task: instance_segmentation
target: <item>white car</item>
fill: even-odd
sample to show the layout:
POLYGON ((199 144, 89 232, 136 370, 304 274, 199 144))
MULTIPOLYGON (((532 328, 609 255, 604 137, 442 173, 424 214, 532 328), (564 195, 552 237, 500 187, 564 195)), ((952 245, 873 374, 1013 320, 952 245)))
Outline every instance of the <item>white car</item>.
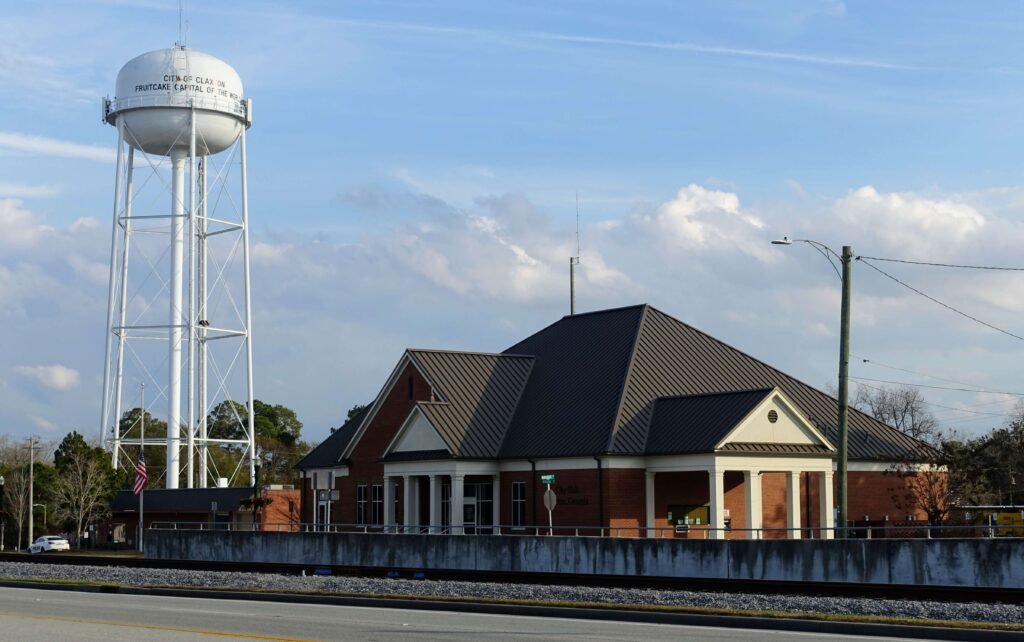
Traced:
POLYGON ((32 554, 47 552, 62 551, 70 551, 70 543, 62 536, 50 536, 42 536, 29 546, 28 552, 32 554))

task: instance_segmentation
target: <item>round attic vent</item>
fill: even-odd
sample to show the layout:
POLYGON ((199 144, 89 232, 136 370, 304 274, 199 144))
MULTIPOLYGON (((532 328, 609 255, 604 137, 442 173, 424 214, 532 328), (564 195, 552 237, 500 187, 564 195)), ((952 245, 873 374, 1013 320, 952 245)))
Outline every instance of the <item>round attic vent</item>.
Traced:
POLYGON ((777 422, 778 418, 778 414, 776 410, 772 409, 768 413, 767 417, 769 422, 773 424, 777 422))

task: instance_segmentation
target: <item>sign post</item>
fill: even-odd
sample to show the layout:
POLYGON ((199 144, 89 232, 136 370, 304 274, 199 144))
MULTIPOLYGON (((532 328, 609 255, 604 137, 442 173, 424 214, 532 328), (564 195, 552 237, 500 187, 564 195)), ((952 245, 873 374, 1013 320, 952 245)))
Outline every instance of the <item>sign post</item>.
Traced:
POLYGON ((549 536, 553 536, 553 511, 557 504, 557 497, 551 486, 555 481, 555 474, 541 475, 541 482, 546 485, 546 490, 544 494, 544 505, 548 511, 549 523, 549 536))

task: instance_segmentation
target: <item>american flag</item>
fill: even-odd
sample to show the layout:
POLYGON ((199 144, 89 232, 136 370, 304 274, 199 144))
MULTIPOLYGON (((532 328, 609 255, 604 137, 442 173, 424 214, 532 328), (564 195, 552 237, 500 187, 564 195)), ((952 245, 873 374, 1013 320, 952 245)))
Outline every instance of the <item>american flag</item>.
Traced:
POLYGON ((139 458, 136 468, 136 475, 133 489, 136 496, 141 493, 148 478, 143 449, 140 448, 139 458))

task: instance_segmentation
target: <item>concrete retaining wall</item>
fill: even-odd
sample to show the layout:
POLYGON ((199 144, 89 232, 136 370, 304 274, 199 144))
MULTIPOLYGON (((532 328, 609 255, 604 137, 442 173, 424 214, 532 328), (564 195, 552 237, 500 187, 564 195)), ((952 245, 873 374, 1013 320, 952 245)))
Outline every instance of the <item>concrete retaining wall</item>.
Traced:
POLYGON ((286 563, 310 565, 377 567, 393 569, 440 569, 735 579, 968 586, 999 588, 1024 588, 1024 541, 1004 539, 936 540, 796 540, 722 541, 704 540, 495 536, 429 536, 405 535, 147 530, 144 537, 148 557, 216 561, 286 563))

